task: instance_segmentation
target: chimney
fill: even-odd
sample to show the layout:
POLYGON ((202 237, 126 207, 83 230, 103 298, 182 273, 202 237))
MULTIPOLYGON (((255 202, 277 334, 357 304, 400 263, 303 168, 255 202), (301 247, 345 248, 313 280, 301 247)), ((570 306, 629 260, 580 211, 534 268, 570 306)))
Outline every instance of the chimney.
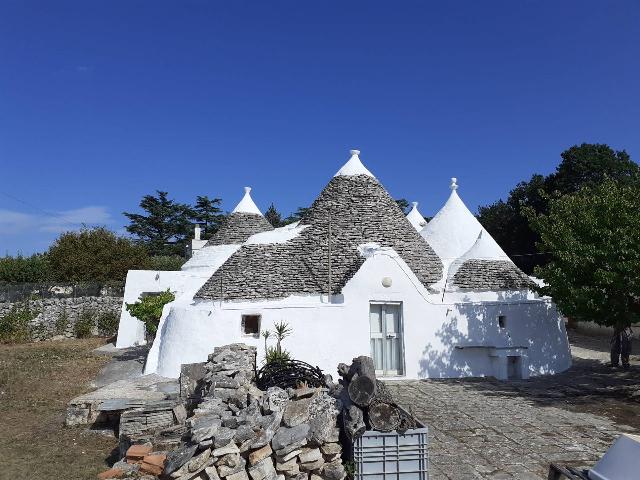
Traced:
POLYGON ((196 224, 195 227, 194 239, 197 240, 201 240, 201 228, 199 224, 196 224))

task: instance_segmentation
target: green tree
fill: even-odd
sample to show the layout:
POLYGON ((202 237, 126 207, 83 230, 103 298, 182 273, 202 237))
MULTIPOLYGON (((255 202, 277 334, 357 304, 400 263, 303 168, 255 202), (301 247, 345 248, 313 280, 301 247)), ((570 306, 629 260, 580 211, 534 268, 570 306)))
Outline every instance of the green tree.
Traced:
POLYGON ((219 228, 224 218, 224 215, 220 207, 222 200, 219 198, 210 199, 207 195, 203 196, 197 196, 195 204, 193 208, 194 215, 193 219, 198 223, 204 225, 204 232, 201 237, 204 239, 209 239, 219 228))
POLYGON ((404 198, 399 198, 401 199, 396 199, 395 202, 405 215, 409 213, 410 208, 411 204, 404 198))
POLYGON ((145 248, 126 238, 120 237, 103 227, 89 228, 84 228, 76 232, 67 232, 62 234, 57 238, 49 249, 47 254, 52 280, 69 281, 94 281, 99 282, 124 280, 128 270, 145 268, 148 264, 149 258, 145 248))
POLYGON ((271 204, 265 213, 265 217, 270 224, 275 228, 283 226, 283 222, 281 214, 275 207, 275 206, 272 202, 271 204))
POLYGON ((548 206, 548 214, 537 214, 532 207, 525 210, 534 231, 540 235, 539 248, 552 253, 547 265, 537 267, 534 272, 544 279, 547 285, 541 289, 542 293, 552 296, 561 311, 575 320, 592 321, 602 325, 612 326, 618 331, 640 319, 640 208, 640 183, 623 183, 607 180, 599 185, 584 187, 577 193, 552 199, 548 206))
POLYGON ((300 220, 305 214, 309 209, 309 207, 298 207, 296 211, 284 219, 282 222, 283 225, 290 225, 288 224, 294 223, 300 220))
POLYGON ((26 257, 19 255, 15 257, 7 256, 0 258, 0 283, 33 283, 47 281, 50 275, 50 270, 48 256, 45 254, 36 254, 26 257))
POLYGON ((196 216, 194 209, 189 205, 177 202, 168 198, 168 193, 163 191, 157 191, 157 196, 151 195, 144 196, 139 205, 146 214, 140 214, 124 212, 130 223, 126 228, 128 232, 136 236, 138 242, 144 244, 151 255, 170 255, 174 254, 183 255, 185 243, 192 236, 192 221, 196 216))
POLYGON ((592 186, 600 184, 607 178, 624 184, 635 181, 640 175, 640 167, 630 159, 629 155, 623 151, 615 151, 606 145, 584 143, 579 146, 573 146, 561 154, 562 159, 555 172, 547 176, 533 175, 529 181, 519 183, 510 193, 506 201, 500 200, 490 205, 480 207, 478 211, 478 219, 505 251, 521 269, 531 274, 536 266, 545 264, 548 260, 548 255, 537 250, 536 243, 540 241, 539 235, 531 228, 528 217, 523 214, 523 209, 531 209, 539 215, 547 212, 550 198, 573 193, 585 186, 592 186))
POLYGON ((169 256, 154 256, 150 257, 146 268, 150 270, 169 271, 175 271, 179 270, 186 261, 185 257, 177 255, 171 255, 169 256))

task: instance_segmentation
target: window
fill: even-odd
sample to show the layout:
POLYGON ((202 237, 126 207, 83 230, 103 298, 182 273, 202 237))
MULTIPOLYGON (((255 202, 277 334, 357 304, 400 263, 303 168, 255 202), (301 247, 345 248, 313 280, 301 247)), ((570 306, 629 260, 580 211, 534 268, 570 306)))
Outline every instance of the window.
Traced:
POLYGON ((261 315, 254 315, 242 315, 242 334, 249 336, 259 337, 260 333, 260 325, 261 315))
POLYGON ((499 315, 498 318, 498 323, 500 328, 506 328, 506 320, 507 320, 505 315, 499 315))

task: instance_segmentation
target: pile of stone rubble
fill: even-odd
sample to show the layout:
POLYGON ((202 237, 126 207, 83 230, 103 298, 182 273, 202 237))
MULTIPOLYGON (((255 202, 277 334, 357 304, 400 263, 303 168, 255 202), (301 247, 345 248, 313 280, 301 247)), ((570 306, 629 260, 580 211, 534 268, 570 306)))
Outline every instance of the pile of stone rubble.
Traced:
POLYGON ((338 417, 341 409, 340 402, 331 396, 327 389, 309 388, 303 385, 287 390, 272 386, 265 393, 254 385, 256 349, 239 343, 214 349, 206 363, 185 365, 180 379, 182 404, 147 410, 143 408, 123 412, 120 422, 120 439, 123 458, 109 470, 99 475, 100 479, 123 478, 202 480, 343 480, 345 476, 339 439, 338 417))

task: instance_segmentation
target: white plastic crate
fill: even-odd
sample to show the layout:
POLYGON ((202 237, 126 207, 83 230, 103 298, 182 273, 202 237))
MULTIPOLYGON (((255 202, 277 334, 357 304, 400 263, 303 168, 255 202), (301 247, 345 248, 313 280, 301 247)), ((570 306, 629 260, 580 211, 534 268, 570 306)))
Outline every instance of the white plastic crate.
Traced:
POLYGON ((395 432, 387 432, 367 431, 353 444, 353 459, 356 469, 355 480, 428 480, 428 427, 423 427, 409 430, 402 435, 395 432))

